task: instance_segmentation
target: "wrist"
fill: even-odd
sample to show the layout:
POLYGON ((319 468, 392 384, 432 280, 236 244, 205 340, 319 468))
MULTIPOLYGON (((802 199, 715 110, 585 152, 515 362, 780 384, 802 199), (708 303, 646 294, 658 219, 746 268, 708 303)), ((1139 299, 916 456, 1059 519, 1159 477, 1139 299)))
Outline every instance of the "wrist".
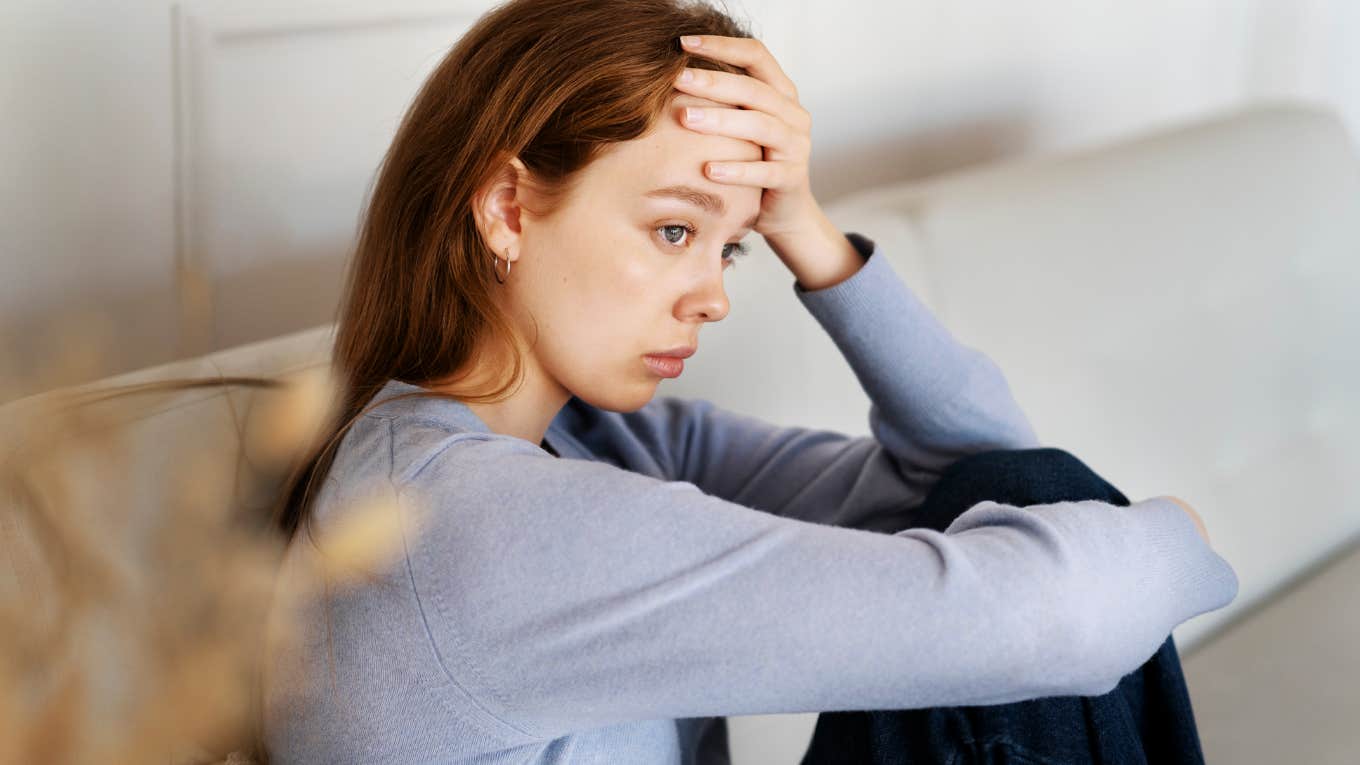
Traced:
POLYGON ((792 272, 799 286, 806 291, 824 289, 844 281, 858 271, 865 264, 865 258, 842 231, 818 208, 810 215, 807 227, 802 230, 765 238, 771 249, 792 272))

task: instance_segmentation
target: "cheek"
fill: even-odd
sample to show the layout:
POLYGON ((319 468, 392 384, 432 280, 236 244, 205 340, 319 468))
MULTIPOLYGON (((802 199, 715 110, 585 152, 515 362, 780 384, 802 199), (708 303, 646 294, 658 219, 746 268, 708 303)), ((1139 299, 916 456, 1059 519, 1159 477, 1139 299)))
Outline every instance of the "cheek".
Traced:
POLYGON ((647 249, 649 245, 643 237, 618 235, 610 238, 600 237, 579 244, 573 248, 570 266, 557 274, 561 287, 575 295, 574 302, 582 309, 596 316, 636 317, 639 304, 654 295, 663 261, 659 253, 647 249))
POLYGON ((574 346, 582 350, 582 359, 597 369, 608 367, 620 370, 637 361, 639 355, 658 340, 653 336, 665 317, 658 314, 656 274, 645 264, 619 257, 612 265, 597 272, 590 277, 580 277, 579 291, 574 293, 570 318, 574 346))
POLYGON ((649 344, 648 333, 659 324, 657 301, 662 292, 665 256, 646 240, 646 235, 627 230, 603 233, 598 226, 586 232, 565 228, 553 232, 557 246, 548 254, 534 285, 535 303, 546 309, 538 315, 541 329, 560 347, 582 360, 600 364, 615 364, 635 349, 649 344))

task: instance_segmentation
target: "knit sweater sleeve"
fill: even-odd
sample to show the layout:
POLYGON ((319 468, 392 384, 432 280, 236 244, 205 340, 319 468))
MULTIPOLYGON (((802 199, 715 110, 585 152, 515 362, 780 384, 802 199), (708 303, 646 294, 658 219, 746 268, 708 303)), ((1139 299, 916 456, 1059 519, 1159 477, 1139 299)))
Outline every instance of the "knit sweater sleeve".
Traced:
POLYGON ((417 457, 392 473, 403 515, 424 519, 406 541, 406 559, 433 661, 452 679, 450 704, 471 704, 521 733, 542 738, 628 721, 732 715, 994 704, 1046 696, 1103 694, 1153 654, 1176 624, 1232 601, 1238 586, 1232 569, 1198 535, 1190 518, 1169 499, 1151 499, 1123 508, 1096 502, 1067 502, 1021 508, 986 501, 967 511, 943 532, 918 527, 888 534, 820 524, 764 512, 704 492, 690 482, 650 477, 602 462, 554 458, 529 441, 499 434, 451 430, 401 448, 417 457))
POLYGON ((799 426, 783 427, 697 399, 660 396, 638 411, 618 416, 644 449, 662 457, 674 479, 692 482, 706 493, 779 515, 852 528, 893 532, 910 524, 907 510, 923 501, 946 467, 964 456, 988 450, 1033 448, 1040 445, 1031 425, 1014 398, 1000 368, 983 352, 960 343, 905 284, 867 236, 852 232, 846 235, 866 261, 853 275, 834 285, 813 291, 793 282, 794 294, 838 346, 870 400, 867 437, 799 426))

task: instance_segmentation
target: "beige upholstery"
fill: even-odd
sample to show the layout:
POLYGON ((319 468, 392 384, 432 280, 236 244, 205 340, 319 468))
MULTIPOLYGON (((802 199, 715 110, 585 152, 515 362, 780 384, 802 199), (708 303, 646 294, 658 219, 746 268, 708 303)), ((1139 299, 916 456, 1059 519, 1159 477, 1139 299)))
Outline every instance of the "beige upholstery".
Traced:
MULTIPOLYGON (((128 496, 137 497, 137 511, 148 512, 166 505, 165 493, 176 488, 171 476, 205 453, 218 454, 230 459, 243 452, 241 436, 260 391, 244 386, 218 386, 170 393, 155 392, 121 397, 89 407, 93 414, 122 424, 118 431, 124 453, 135 457, 129 474, 128 496)), ((324 368, 329 362, 332 327, 325 326, 192 359, 131 372, 88 385, 32 396, 0 407, 0 429, 7 432, 28 413, 58 398, 99 390, 172 379, 211 379, 230 376, 281 377, 311 368, 324 368)))

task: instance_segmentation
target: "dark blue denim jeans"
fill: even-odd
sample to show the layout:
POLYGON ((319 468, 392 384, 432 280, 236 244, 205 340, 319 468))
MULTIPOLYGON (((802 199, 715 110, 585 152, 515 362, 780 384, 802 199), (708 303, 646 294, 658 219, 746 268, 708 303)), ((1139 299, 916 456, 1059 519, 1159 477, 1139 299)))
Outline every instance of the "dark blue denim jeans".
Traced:
MULTIPOLYGON (((1157 653, 1105 695, 1049 697, 996 705, 874 711, 829 711, 820 714, 802 765, 957 765, 973 764, 1068 765, 1091 763, 1106 765, 1203 765, 1204 759, 1176 646, 1170 634, 1157 653)), ((1125 496, 1072 455, 1056 448, 985 452, 967 457, 950 466, 922 505, 908 511, 911 519, 904 527, 924 527, 943 531, 959 514, 985 499, 1019 506, 1094 499, 1125 507, 1130 504, 1125 496)))

